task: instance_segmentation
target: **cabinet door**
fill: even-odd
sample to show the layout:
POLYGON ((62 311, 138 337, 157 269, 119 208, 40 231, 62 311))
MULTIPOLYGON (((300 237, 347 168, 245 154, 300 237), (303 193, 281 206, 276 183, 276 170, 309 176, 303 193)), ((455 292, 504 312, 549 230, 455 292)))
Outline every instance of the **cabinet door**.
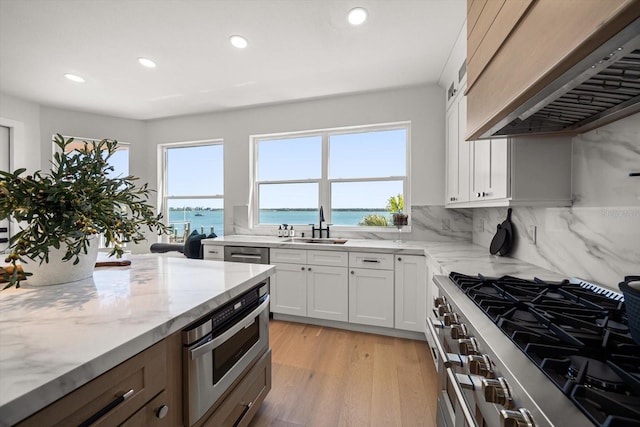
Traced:
POLYGON ((466 127, 466 116, 467 100, 463 93, 465 86, 463 86, 458 96, 447 114, 447 187, 446 204, 452 204, 469 201, 470 177, 470 149, 471 143, 465 141, 466 127))
POLYGON ((316 318, 343 321, 348 321, 348 269, 343 267, 334 267, 310 265, 307 269, 307 298, 308 316, 316 318))
POLYGON ((395 328, 419 332, 425 332, 426 306, 426 261, 424 256, 415 256, 397 255, 395 266, 395 328))
POLYGON ((453 203, 457 201, 459 197, 459 182, 458 178, 459 168, 459 154, 458 150, 459 130, 459 116, 458 103, 456 99, 448 111, 446 118, 446 128, 447 134, 446 138, 447 144, 447 149, 446 153, 447 157, 447 180, 446 203, 453 203))
POLYGON ((389 327, 393 327, 394 321, 394 272, 387 270, 374 270, 355 268, 350 268, 349 281, 349 322, 378 326, 389 327))
POLYGON ((509 150, 509 140, 505 138, 490 139, 490 164, 488 177, 489 181, 487 184, 488 194, 484 197, 487 199, 498 199, 508 197, 509 165, 509 160, 508 156, 509 150))
POLYGON ((276 273, 271 279, 271 295, 273 299, 271 306, 271 312, 278 313, 305 316, 307 315, 307 292, 306 279, 307 275, 306 266, 295 264, 276 264, 276 273))
POLYGON ((478 140, 473 142, 473 169, 472 190, 471 201, 499 199, 508 197, 509 165, 508 158, 509 146, 508 148, 509 141, 505 138, 500 138, 496 139, 478 140))
MULTIPOLYGON (((470 163, 471 143, 466 141, 466 120, 467 98, 462 92, 460 95, 460 101, 458 105, 459 118, 458 135, 457 146, 458 144, 458 192, 457 201, 462 202, 466 202, 470 200, 470 163)), ((463 93, 466 86, 465 85, 462 90, 463 93)))

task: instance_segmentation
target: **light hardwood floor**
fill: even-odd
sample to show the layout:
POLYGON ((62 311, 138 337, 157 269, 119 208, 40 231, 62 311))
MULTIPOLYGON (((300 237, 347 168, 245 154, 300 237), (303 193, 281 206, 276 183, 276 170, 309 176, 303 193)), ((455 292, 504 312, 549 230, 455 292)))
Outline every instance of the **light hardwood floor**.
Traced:
POLYGON ((340 426, 434 426, 437 389, 436 372, 426 342, 409 340, 280 321, 270 322, 270 342, 272 350, 272 388, 249 427, 340 426))

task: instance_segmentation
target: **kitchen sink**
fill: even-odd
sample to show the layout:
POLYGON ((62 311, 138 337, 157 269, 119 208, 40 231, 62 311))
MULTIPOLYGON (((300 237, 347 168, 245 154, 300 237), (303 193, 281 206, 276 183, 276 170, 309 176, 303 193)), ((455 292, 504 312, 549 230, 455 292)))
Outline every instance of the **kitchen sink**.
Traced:
POLYGON ((344 244, 348 241, 345 239, 341 239, 319 238, 294 238, 296 237, 284 240, 285 242, 300 243, 323 244, 344 244))

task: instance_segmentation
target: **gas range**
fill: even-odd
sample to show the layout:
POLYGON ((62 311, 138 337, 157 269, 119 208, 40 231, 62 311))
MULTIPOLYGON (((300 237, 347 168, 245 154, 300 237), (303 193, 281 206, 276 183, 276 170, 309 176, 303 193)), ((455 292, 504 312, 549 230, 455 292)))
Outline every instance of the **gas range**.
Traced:
MULTIPOLYGON (((443 349, 440 359, 447 359, 442 364, 457 375, 457 386, 463 389, 483 388, 484 398, 493 402, 504 425, 523 426, 563 425, 610 427, 640 426, 640 347, 632 339, 627 326, 627 319, 622 294, 573 279, 560 282, 548 282, 537 279, 530 280, 507 276, 496 278, 451 273, 448 278, 441 276, 435 277, 441 294, 436 303, 436 322, 443 322, 439 326, 443 349), (497 393, 509 395, 504 399, 495 399, 496 378, 501 385, 497 393), (450 351, 459 351, 460 362, 456 363, 450 351)), ((485 401, 467 393, 472 404, 468 411, 476 414, 475 425, 494 424, 491 413, 481 422, 479 412, 487 413, 485 401)))

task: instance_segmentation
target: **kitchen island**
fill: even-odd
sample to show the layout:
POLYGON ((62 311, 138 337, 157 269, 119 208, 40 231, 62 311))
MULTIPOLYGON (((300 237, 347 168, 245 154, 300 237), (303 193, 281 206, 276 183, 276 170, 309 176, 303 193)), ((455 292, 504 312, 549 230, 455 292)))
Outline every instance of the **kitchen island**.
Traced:
POLYGON ((172 335, 216 308, 271 276, 275 270, 272 266, 197 260, 176 257, 152 255, 131 256, 131 267, 98 267, 91 278, 67 284, 41 288, 23 288, 0 291, 0 426, 13 425, 146 349, 172 335))

